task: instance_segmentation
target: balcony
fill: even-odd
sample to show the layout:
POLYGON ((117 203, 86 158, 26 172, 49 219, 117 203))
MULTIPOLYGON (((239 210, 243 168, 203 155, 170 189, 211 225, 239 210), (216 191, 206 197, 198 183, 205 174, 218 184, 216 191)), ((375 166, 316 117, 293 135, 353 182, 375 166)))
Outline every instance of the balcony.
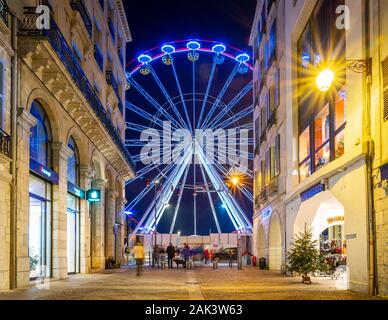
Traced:
POLYGON ((103 71, 104 67, 104 57, 102 52, 98 44, 95 44, 94 47, 94 56, 97 63, 101 71, 103 71))
POLYGON ((83 0, 71 0, 70 3, 72 9, 77 11, 79 12, 82 19, 89 34, 90 38, 92 38, 92 23, 87 12, 87 10, 86 8, 83 0))
POLYGON ((6 3, 5 0, 0 0, 0 21, 1 19, 4 23, 4 24, 8 26, 8 8, 6 3))
POLYGON ((117 82, 114 76, 112 71, 107 71, 106 74, 106 80, 109 86, 110 85, 111 85, 116 94, 117 97, 120 102, 121 102, 121 96, 119 92, 119 88, 117 84, 117 82))
POLYGON ((109 136, 113 141, 128 166, 133 170, 135 167, 130 154, 126 148, 117 129, 114 126, 109 115, 102 104, 85 74, 70 46, 69 46, 55 22, 53 18, 51 20, 51 28, 47 30, 37 30, 35 22, 37 18, 34 8, 26 8, 22 27, 19 32, 19 40, 25 37, 27 41, 33 40, 32 37, 36 37, 34 41, 46 41, 51 47, 60 62, 65 68, 71 78, 90 106, 92 110, 97 117, 109 136))
POLYGON ((262 203, 266 202, 270 197, 274 195, 278 192, 279 180, 279 176, 276 176, 276 177, 272 179, 270 183, 262 189, 257 198, 257 202, 262 203))
POLYGON ((0 154, 1 154, 9 158, 11 156, 10 151, 10 145, 11 139, 9 135, 2 130, 0 128, 0 154))

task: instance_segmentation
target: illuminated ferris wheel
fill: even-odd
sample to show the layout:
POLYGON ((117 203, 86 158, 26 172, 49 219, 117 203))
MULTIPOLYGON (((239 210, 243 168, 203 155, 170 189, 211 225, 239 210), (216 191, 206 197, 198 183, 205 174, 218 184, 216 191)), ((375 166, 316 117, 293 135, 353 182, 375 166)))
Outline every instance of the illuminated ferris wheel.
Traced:
POLYGON ((198 215, 206 211, 205 206, 209 207, 207 219, 211 219, 218 233, 223 232, 223 221, 227 219, 235 232, 248 233, 252 232, 252 224, 242 203, 248 203, 251 208, 253 200, 252 189, 253 172, 251 168, 253 139, 252 134, 253 129, 252 120, 253 109, 251 92, 253 85, 251 72, 253 68, 249 63, 249 55, 239 50, 214 41, 191 40, 172 42, 145 52, 127 66, 126 145, 130 151, 138 168, 137 178, 127 183, 128 190, 142 190, 132 196, 124 211, 129 215, 140 211, 141 217, 134 231, 136 233, 152 233, 156 231, 166 233, 174 233, 180 230, 179 222, 182 218, 193 220, 193 235, 197 234, 198 215), (190 196, 190 215, 185 207, 188 202, 190 196))

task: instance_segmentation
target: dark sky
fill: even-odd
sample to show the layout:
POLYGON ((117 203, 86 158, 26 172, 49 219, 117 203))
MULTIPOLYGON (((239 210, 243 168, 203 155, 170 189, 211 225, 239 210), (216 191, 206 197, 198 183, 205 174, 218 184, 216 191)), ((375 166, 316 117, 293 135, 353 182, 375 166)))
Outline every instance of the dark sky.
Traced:
MULTIPOLYGON (((248 43, 256 4, 256 0, 222 0, 192 1, 170 0, 168 1, 124 1, 132 35, 133 41, 127 45, 127 61, 134 59, 143 52, 171 41, 191 39, 215 40, 240 49, 250 54, 251 50, 248 43)), ((188 235, 193 233, 193 191, 187 190, 184 194, 178 217, 175 232, 180 231, 184 234, 188 235)), ((213 233, 216 229, 212 216, 211 209, 206 194, 202 194, 197 196, 197 208, 198 234, 208 234, 210 228, 213 233)), ((190 65, 187 59, 183 56, 174 58, 184 92, 190 92, 192 80, 190 65)), ((217 96, 234 65, 234 61, 228 61, 217 69, 211 94, 217 96)), ((160 61, 153 63, 153 67, 157 72, 172 98, 177 95, 175 83, 171 77, 171 73, 160 61)), ((205 91, 211 64, 211 57, 201 54, 198 67, 202 76, 197 78, 197 89, 201 92, 205 91)), ((151 76, 146 77, 136 74, 136 80, 161 104, 165 102, 163 96, 153 82, 151 76)), ((159 232, 168 233, 171 220, 179 192, 177 190, 171 200, 171 207, 166 212, 158 227, 159 232)), ((236 77, 224 99, 226 103, 232 99, 250 79, 250 75, 236 77)), ((229 221, 219 199, 214 194, 213 198, 223 231, 233 231, 233 227, 229 221)), ((127 198, 130 202, 145 186, 145 179, 155 177, 155 170, 137 182, 130 185, 127 189, 127 198)), ((127 100, 153 113, 145 101, 133 87, 127 94, 127 100)), ((136 219, 140 219, 145 210, 151 202, 153 197, 153 191, 147 196, 134 209, 136 219)), ((150 123, 128 111, 126 121, 136 122, 148 127, 150 123)), ((243 196, 236 194, 249 217, 252 213, 252 204, 244 200, 243 196)), ((251 96, 247 96, 237 107, 239 111, 251 104, 251 96)), ((140 134, 136 132, 130 132, 126 138, 138 139, 140 134)), ((139 150, 130 149, 132 154, 137 154, 139 150)), ((197 169, 197 175, 201 176, 201 172, 197 169)), ((190 172, 188 180, 193 179, 190 172)), ((245 124, 252 119, 245 119, 245 124)), ((138 170, 143 167, 139 163, 138 170)))

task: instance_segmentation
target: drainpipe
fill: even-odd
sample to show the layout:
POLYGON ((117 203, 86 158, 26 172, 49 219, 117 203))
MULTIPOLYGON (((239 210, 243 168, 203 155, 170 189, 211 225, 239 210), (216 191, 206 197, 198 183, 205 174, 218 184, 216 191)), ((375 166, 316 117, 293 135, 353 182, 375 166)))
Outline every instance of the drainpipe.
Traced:
POLYGON ((371 29, 370 8, 371 4, 370 0, 365 0, 364 4, 365 6, 365 38, 366 58, 368 62, 366 78, 366 106, 365 115, 367 119, 366 132, 368 139, 368 153, 366 158, 367 174, 368 211, 369 255, 369 266, 370 270, 369 283, 369 291, 370 295, 377 295, 378 293, 377 261, 376 234, 376 224, 374 203, 373 176, 374 143, 371 134, 371 100, 372 70, 371 47, 370 33, 371 29))
POLYGON ((11 177, 12 175, 11 191, 10 226, 10 274, 9 278, 10 284, 10 289, 13 290, 17 287, 17 216, 17 143, 17 123, 18 101, 19 84, 18 71, 18 58, 17 35, 17 19, 13 12, 11 15, 11 35, 12 47, 14 54, 12 58, 11 75, 11 160, 12 158, 11 167, 11 177))

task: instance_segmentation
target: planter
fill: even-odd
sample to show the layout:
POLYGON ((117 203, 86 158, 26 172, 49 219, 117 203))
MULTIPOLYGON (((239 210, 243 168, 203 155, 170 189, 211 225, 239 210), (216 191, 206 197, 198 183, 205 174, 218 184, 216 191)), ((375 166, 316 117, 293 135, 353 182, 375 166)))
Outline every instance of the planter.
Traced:
POLYGON ((303 278, 302 283, 305 284, 312 284, 311 277, 309 276, 302 276, 302 280, 303 278))

